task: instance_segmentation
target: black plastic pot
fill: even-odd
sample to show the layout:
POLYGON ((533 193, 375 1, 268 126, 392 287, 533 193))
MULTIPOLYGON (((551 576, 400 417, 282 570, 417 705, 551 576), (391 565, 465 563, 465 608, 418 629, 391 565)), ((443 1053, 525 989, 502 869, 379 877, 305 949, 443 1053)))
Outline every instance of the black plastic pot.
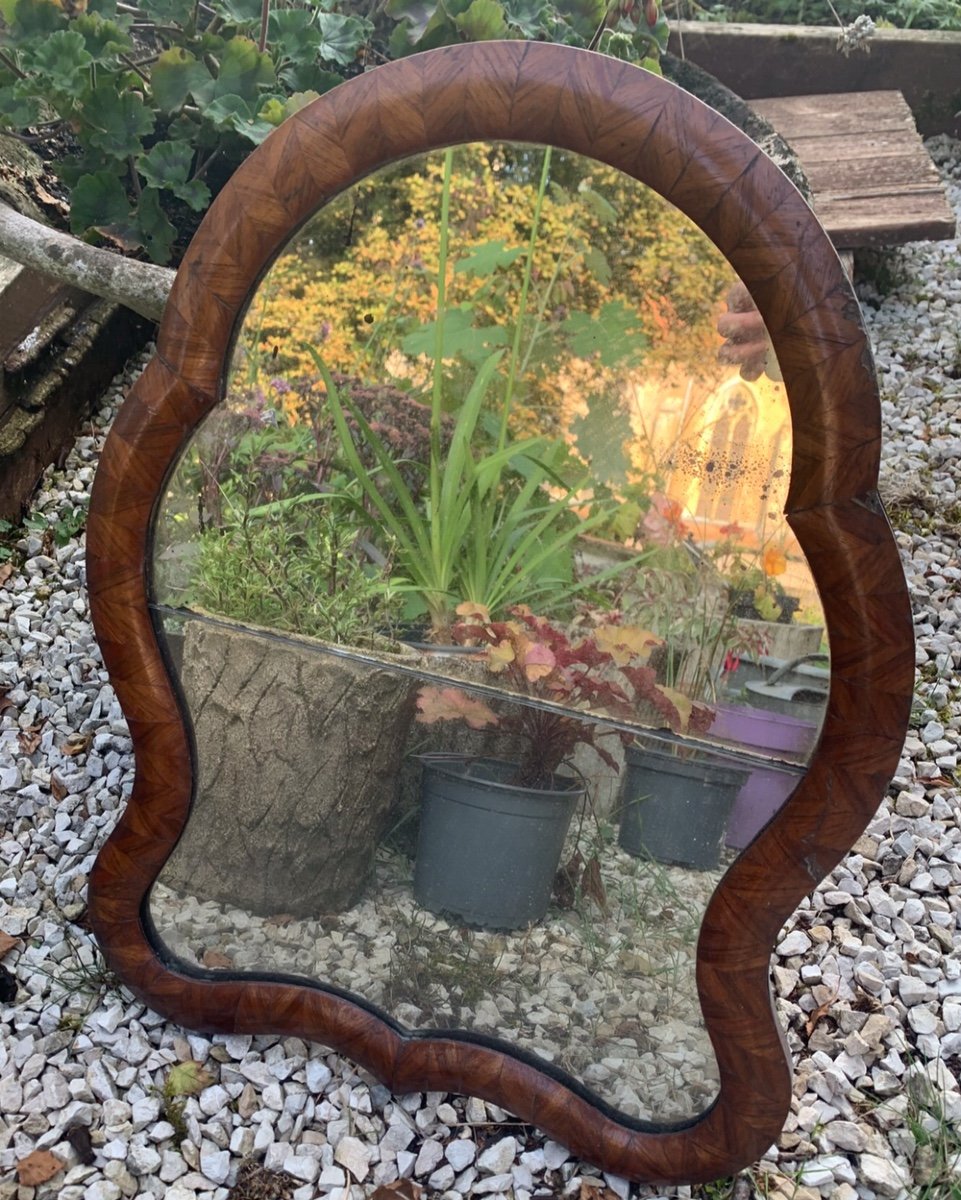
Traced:
POLYGON ((722 840, 736 796, 748 778, 748 772, 706 749, 663 745, 656 746, 632 746, 625 750, 626 763, 620 799, 621 817, 618 844, 631 855, 652 858, 659 862, 699 869, 713 869, 719 865, 722 840))
POLYGON ((552 790, 527 789, 508 782, 517 769, 513 764, 487 759, 468 760, 428 759, 424 765, 419 839, 414 878, 414 897, 421 906, 435 913, 450 912, 471 925, 507 929, 525 926, 544 917, 571 818, 584 790, 577 780, 555 776, 552 790))

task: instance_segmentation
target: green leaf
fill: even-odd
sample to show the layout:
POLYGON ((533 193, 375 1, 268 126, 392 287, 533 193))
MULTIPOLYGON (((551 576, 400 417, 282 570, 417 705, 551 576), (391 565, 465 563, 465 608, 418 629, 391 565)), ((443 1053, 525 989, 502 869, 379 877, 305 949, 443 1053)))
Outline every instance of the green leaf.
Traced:
POLYGON ((212 6, 215 12, 232 24, 239 25, 259 24, 262 16, 262 0, 213 0, 212 6))
POLYGON ((625 433, 629 426, 617 395, 601 392, 588 394, 586 413, 575 418, 570 426, 579 456, 590 465, 593 476, 612 486, 623 488, 628 484, 632 467, 626 447, 625 433))
POLYGON ((218 98, 206 106, 205 115, 216 127, 223 129, 231 129, 245 137, 257 145, 272 132, 274 127, 270 122, 256 116, 247 102, 237 95, 226 95, 218 98))
POLYGON ((525 39, 534 40, 544 33, 546 17, 548 6, 543 0, 505 0, 503 7, 506 19, 511 28, 517 30, 525 39))
POLYGON ((585 265, 590 271, 595 280, 603 284, 607 284, 611 281, 612 273, 610 265, 605 255, 594 246, 590 246, 584 253, 584 259, 585 265))
MULTIPOLYGON (((507 330, 497 326, 475 327, 473 323, 474 312, 471 305, 465 304, 448 310, 445 316, 443 330, 442 358, 446 360, 460 355, 471 361, 476 361, 478 356, 486 358, 492 347, 507 345, 510 339, 507 330)), ((435 349, 436 321, 421 325, 403 339, 401 344, 404 353, 414 357, 423 354, 433 357, 435 349)))
POLYGON ((292 92, 323 94, 344 81, 343 76, 327 70, 314 63, 294 64, 282 68, 278 75, 278 80, 292 92))
POLYGON ((132 49, 132 43, 123 25, 116 21, 107 19, 95 13, 85 13, 74 19, 72 28, 83 37, 85 46, 89 54, 99 63, 115 63, 118 55, 132 49))
POLYGON ((321 37, 318 50, 321 60, 347 66, 355 60, 361 47, 370 38, 373 28, 370 22, 356 16, 319 12, 317 18, 317 27, 321 37))
POLYGON ((93 60, 86 48, 84 39, 81 34, 72 30, 58 30, 39 43, 30 57, 30 68, 33 72, 42 74, 53 90, 73 98, 79 98, 88 87, 88 69, 93 60))
POLYGON ((603 366, 636 365, 641 361, 650 344, 636 313, 618 299, 604 304, 596 317, 582 312, 572 313, 559 327, 569 338, 572 351, 580 357, 589 358, 597 355, 603 366))
POLYGON ((474 246, 470 253, 455 263, 455 273, 465 273, 487 277, 499 268, 508 266, 524 253, 524 247, 508 248, 503 241, 491 241, 474 246))
POLYGON ((17 80, 14 83, 0 87, 0 122, 16 128, 24 128, 41 121, 43 113, 42 101, 32 94, 28 81, 17 80))
POLYGON ((85 123, 91 127, 88 136, 90 144, 117 158, 125 158, 138 155, 142 150, 142 138, 150 134, 154 126, 154 116, 147 108, 140 96, 130 92, 118 93, 110 84, 103 84, 89 94, 82 107, 82 115, 85 123))
POLYGON ((390 52, 400 55, 410 53, 412 49, 426 50, 461 40, 453 21, 470 7, 471 0, 449 0, 445 3, 439 3, 432 0, 389 0, 387 11, 400 22, 390 40, 390 52))
POLYGON ((466 12, 455 18, 454 22, 459 32, 473 41, 492 40, 505 37, 509 31, 503 8, 497 0, 473 0, 466 12))
POLYGON ((618 219, 618 212, 610 202, 602 195, 590 187, 582 184, 578 189, 578 196, 581 202, 594 216, 601 224, 606 226, 615 224, 618 219))
POLYGON ((176 238, 176 230, 163 211, 160 204, 160 193, 152 188, 143 190, 137 210, 137 223, 143 238, 143 243, 153 262, 163 265, 169 261, 171 248, 176 238))
POLYGON ((404 37, 413 45, 420 41, 427 31, 432 21, 438 20, 438 14, 442 14, 443 6, 435 0, 388 0, 386 8, 387 14, 404 24, 404 37))
POLYGON ((159 25, 184 26, 189 22, 192 16, 194 7, 194 0, 140 0, 139 7, 144 14, 152 19, 159 25))
POLYGON ((286 118, 287 114, 285 108, 284 102, 280 99, 276 97, 271 97, 261 106, 258 112, 258 117, 275 127, 279 126, 286 118))
POLYGON ((275 75, 273 65, 269 55, 259 51, 256 44, 248 38, 237 36, 227 42, 211 99, 228 96, 237 96, 250 103, 256 100, 261 88, 275 84, 275 75))
POLYGON ((220 130, 235 129, 235 122, 239 120, 249 120, 253 115, 249 105, 239 96, 229 95, 212 100, 205 108, 204 112, 205 118, 220 130))
POLYGON ((169 190, 196 211, 204 209, 210 202, 210 189, 200 180, 189 181, 189 177, 194 156, 192 148, 188 143, 181 141, 164 141, 156 144, 147 155, 141 157, 137 165, 138 170, 151 187, 169 190))
POLYGON ((315 100, 319 98, 319 93, 312 90, 305 90, 296 92, 289 96, 286 101, 284 106, 286 118, 308 106, 315 100))
POLYGON ((13 33, 18 40, 46 36, 65 27, 67 23, 66 15, 54 0, 17 0, 14 10, 13 33))
POLYGON ((173 47, 160 54, 152 69, 150 84, 155 102, 162 112, 171 113, 179 110, 194 91, 211 81, 210 72, 191 53, 181 47, 173 47))
POLYGON ((72 189, 71 200, 70 225, 73 233, 82 234, 89 228, 108 225, 125 220, 129 216, 130 207, 124 187, 116 175, 104 170, 82 176, 72 189))
POLYGON ((319 58, 322 39, 321 32, 314 23, 314 12, 301 9, 279 9, 271 12, 268 21, 268 34, 271 46, 279 46, 284 57, 296 64, 306 64, 315 62, 319 58))

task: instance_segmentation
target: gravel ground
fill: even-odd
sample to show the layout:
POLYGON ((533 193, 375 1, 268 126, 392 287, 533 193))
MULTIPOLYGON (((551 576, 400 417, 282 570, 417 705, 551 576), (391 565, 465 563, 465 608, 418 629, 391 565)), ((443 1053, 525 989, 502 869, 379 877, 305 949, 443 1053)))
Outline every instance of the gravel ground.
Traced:
MULTIPOLYGON (((61 471, 48 474, 17 566, 0 586, 0 836, 0 950, 13 980, 0 980, 0 1197, 118 1200, 122 1197, 219 1200, 227 1196, 357 1197, 402 1177, 455 1200, 466 1195, 592 1195, 593 1188, 627 1198, 627 1183, 598 1173, 489 1103, 430 1093, 396 1098, 339 1058, 294 1038, 196 1037, 170 1024, 131 999, 105 972, 81 920, 87 873, 132 784, 131 742, 104 673, 87 614, 82 546, 74 511, 86 503, 103 434, 127 380, 120 379, 61 471), (203 1064, 204 1077, 171 1082, 171 1067, 192 1060, 203 1064), (205 1085, 195 1096, 168 1098, 183 1083, 205 1085), (251 1158, 278 1175, 250 1172, 251 1158)), ((894 520, 914 603, 918 650, 917 705, 900 767, 886 801, 852 853, 790 920, 775 951, 774 980, 796 1067, 795 1098, 782 1136, 740 1188, 801 1200, 961 1195, 961 821, 955 773, 961 736, 961 561, 959 555, 961 448, 961 257, 957 243, 921 244, 885 260, 892 268, 882 290, 861 286, 883 386, 886 440, 883 490, 894 520)), ((929 145, 961 215, 961 143, 938 138, 929 145)))

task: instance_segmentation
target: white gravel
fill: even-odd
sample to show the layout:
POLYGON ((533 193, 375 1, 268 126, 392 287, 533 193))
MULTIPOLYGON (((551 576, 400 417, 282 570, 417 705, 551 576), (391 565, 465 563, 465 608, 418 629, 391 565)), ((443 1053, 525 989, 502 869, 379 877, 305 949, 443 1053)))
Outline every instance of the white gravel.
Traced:
MULTIPOLYGON (((108 686, 88 619, 81 537, 50 546, 39 530, 24 537, 24 563, 0 588, 0 743, 0 930, 21 940, 3 959, 20 986, 15 1001, 0 1007, 0 1200, 58 1195, 63 1200, 118 1200, 122 1197, 221 1200, 249 1155, 287 1176, 296 1200, 371 1193, 376 1186, 409 1176, 450 1200, 470 1195, 577 1195, 585 1179, 626 1198, 626 1183, 606 1178, 490 1103, 433 1093, 396 1097, 341 1059, 295 1038, 199 1037, 171 1025, 104 979, 95 947, 79 925, 88 871, 131 786, 133 767, 124 719, 108 686), (178 1107, 163 1104, 162 1088, 173 1063, 201 1061, 209 1077, 203 1090, 178 1107), (17 1184, 16 1166, 37 1150, 53 1152, 64 1168, 36 1190, 17 1184), (83 1164, 64 1134, 74 1124, 88 1127, 93 1159, 83 1164)), ((901 1200, 936 1179, 945 1197, 961 1180, 961 1027, 961 821, 955 776, 961 735, 961 497, 961 254, 956 243, 922 244, 899 253, 883 294, 861 286, 884 394, 885 450, 884 492, 893 516, 914 603, 918 649, 917 705, 900 767, 887 799, 854 850, 787 923, 773 959, 778 1005, 797 1064, 794 1097, 784 1132, 750 1177, 769 1194, 808 1200, 901 1200)), ((34 510, 54 526, 88 498, 99 446, 126 380, 117 380, 92 428, 79 439, 63 471, 48 473, 34 510)), ((929 145, 961 214, 961 144, 938 138, 929 145)))

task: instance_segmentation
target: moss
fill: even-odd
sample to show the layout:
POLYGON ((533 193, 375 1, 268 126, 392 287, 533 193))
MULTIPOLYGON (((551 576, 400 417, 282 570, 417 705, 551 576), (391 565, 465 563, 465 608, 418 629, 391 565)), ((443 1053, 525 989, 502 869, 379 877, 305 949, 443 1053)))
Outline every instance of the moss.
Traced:
POLYGON ((18 407, 13 409, 8 418, 0 430, 0 457, 8 456, 16 453, 22 447, 28 436, 40 423, 43 415, 42 410, 28 411, 18 407))

